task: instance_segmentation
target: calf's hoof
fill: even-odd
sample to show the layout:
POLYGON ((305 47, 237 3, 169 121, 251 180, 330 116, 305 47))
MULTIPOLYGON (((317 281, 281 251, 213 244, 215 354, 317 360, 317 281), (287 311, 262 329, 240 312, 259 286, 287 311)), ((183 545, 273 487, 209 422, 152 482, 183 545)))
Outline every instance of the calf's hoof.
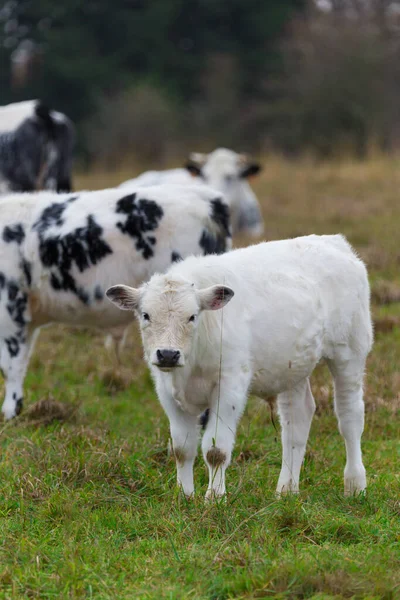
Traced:
POLYGON ((299 492, 299 488, 298 484, 295 484, 292 480, 288 480, 290 481, 282 483, 279 482, 277 486, 276 493, 277 497, 280 497, 286 495, 294 494, 298 494, 299 492))
POLYGON ((366 476, 365 469, 361 469, 355 473, 345 473, 344 482, 344 496, 350 496, 357 495, 365 492, 366 488, 366 476))
POLYGON ((225 490, 221 491, 220 491, 216 489, 208 489, 205 495, 205 502, 207 503, 226 502, 226 495, 225 490))

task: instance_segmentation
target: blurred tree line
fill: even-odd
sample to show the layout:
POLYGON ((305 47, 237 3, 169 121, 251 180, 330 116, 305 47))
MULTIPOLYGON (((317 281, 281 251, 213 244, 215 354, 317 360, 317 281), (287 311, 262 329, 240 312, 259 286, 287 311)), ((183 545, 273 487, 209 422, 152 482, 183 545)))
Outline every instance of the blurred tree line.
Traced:
POLYGON ((113 0, 63 0, 5 0, 0 6, 0 104, 36 97, 70 116, 78 125, 80 146, 89 156, 112 164, 124 154, 135 154, 144 162, 163 162, 168 155, 180 153, 188 148, 207 149, 217 145, 227 145, 242 150, 262 151, 271 148, 294 154, 307 149, 324 156, 343 148, 363 156, 372 142, 385 149, 396 147, 400 122, 399 94, 400 88, 399 3, 388 0, 113 0))

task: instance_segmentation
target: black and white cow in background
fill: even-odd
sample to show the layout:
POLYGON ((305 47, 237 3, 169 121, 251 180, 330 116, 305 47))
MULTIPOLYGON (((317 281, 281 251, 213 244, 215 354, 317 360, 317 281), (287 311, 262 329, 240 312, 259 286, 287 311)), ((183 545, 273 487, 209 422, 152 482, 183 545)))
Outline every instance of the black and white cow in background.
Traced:
POLYGON ((257 174, 261 170, 261 166, 244 154, 239 154, 229 149, 219 148, 209 154, 191 153, 185 167, 162 171, 148 171, 135 178, 123 183, 120 187, 134 189, 138 186, 158 185, 164 183, 188 184, 192 186, 194 181, 199 184, 205 184, 221 192, 230 206, 232 229, 233 233, 244 233, 256 238, 263 233, 264 225, 258 201, 248 182, 248 178, 257 174))
POLYGON ((38 101, 28 101, 0 107, 0 194, 8 193, 14 191, 35 191, 41 189, 49 189, 61 192, 71 191, 72 187, 71 180, 72 160, 75 132, 72 122, 63 114, 49 109, 38 101))
POLYGON ((122 280, 136 286, 149 279, 152 274, 163 271, 174 262, 193 254, 221 253, 231 247, 231 239, 228 207, 218 193, 206 187, 164 185, 137 190, 133 193, 118 189, 62 195, 46 192, 31 194, 13 194, 0 199, 0 367, 5 378, 5 398, 2 411, 6 419, 14 417, 22 409, 23 383, 35 337, 39 327, 54 322, 80 326, 91 326, 123 332, 133 319, 132 313, 123 313, 106 299, 105 290, 122 280))

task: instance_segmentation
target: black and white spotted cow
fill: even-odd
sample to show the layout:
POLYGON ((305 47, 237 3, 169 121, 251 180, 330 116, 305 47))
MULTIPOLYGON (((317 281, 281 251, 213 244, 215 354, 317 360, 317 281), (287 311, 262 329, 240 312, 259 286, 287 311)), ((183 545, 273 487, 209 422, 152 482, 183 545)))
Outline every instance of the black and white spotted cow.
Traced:
POLYGON ((90 326, 124 331, 132 319, 132 313, 120 311, 106 299, 105 290, 123 280, 134 286, 146 281, 154 272, 162 272, 173 262, 192 254, 222 253, 231 247, 229 209, 220 195, 206 187, 165 185, 145 188, 133 193, 118 189, 63 195, 47 192, 32 194, 13 194, 0 199, 0 366, 5 379, 5 398, 2 410, 7 420, 21 412, 23 397, 23 383, 30 355, 38 328, 51 322, 59 322, 72 325, 90 326))
POLYGON ((240 154, 225 148, 218 148, 209 154, 191 153, 185 167, 161 171, 147 171, 135 178, 122 183, 120 187, 133 190, 137 187, 145 187, 149 185, 159 185, 165 183, 186 184, 191 185, 196 184, 210 186, 223 194, 230 208, 233 235, 243 233, 253 237, 260 237, 264 230, 264 224, 259 202, 248 181, 250 177, 257 175, 261 170, 261 165, 253 160, 247 154, 240 154))
POLYGON ((69 192, 72 188, 71 179, 72 159, 75 131, 72 122, 63 114, 49 109, 39 102, 35 101, 28 101, 0 107, 0 195, 14 191, 33 191, 41 189, 49 189, 61 192, 69 192))

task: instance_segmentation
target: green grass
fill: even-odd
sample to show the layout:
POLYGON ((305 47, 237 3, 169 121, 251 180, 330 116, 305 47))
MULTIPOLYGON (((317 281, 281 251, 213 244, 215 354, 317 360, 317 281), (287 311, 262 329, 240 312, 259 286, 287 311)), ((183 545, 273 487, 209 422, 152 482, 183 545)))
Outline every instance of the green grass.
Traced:
MULTIPOLYGON (((343 498, 344 447, 331 406, 332 390, 326 367, 319 365, 313 378, 313 390, 318 404, 302 474, 300 496, 276 499, 274 493, 280 467, 280 442, 266 405, 252 397, 240 425, 233 460, 227 476, 229 494, 226 502, 206 506, 202 499, 208 484, 202 459, 195 464, 196 498, 189 502, 181 498, 175 486, 175 466, 167 454, 168 423, 158 403, 142 358, 137 332, 133 326, 122 368, 117 369, 104 349, 100 333, 56 327, 42 331, 26 381, 26 416, 0 426, 0 477, 2 489, 0 501, 0 598, 192 599, 265 598, 323 599, 352 598, 384 599, 400 598, 400 458, 399 427, 400 393, 400 303, 373 306, 377 329, 375 345, 368 364, 365 389, 366 421, 363 448, 369 483, 366 497, 343 498), (48 424, 45 419, 28 411, 36 402, 48 396, 74 408, 71 417, 48 424)), ((293 165, 271 157, 256 187, 263 204, 269 239, 309 233, 345 232, 369 264, 373 289, 387 282, 400 288, 400 164, 395 160, 376 159, 367 163, 340 163, 318 166, 305 162, 293 165)), ((121 175, 81 177, 81 187, 99 187, 117 182, 121 175)))

